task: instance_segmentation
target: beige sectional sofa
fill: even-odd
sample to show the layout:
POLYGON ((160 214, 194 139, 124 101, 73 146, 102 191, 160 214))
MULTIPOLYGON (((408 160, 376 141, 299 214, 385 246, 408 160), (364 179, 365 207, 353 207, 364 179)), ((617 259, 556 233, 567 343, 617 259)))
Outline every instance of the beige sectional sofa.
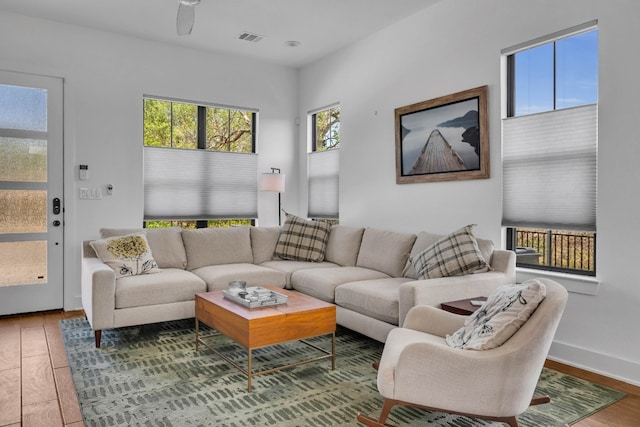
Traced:
POLYGON ((84 242, 82 260, 82 302, 88 320, 96 334, 96 346, 100 346, 101 330, 127 326, 194 317, 194 297, 196 293, 226 288, 230 280, 245 280, 248 285, 272 285, 289 288, 335 304, 337 308, 337 323, 384 343, 389 331, 402 324, 409 309, 416 305, 439 306, 442 302, 485 295, 498 286, 515 282, 515 255, 512 251, 494 250, 491 241, 478 239, 478 246, 491 267, 490 271, 460 276, 420 280, 409 260, 443 236, 422 232, 417 235, 369 228, 336 225, 331 228, 322 262, 314 262, 276 259, 274 253, 282 227, 243 227, 182 230, 178 228, 156 229, 101 229, 102 239, 143 231, 160 272, 116 278, 115 271, 99 259, 89 241, 84 242))

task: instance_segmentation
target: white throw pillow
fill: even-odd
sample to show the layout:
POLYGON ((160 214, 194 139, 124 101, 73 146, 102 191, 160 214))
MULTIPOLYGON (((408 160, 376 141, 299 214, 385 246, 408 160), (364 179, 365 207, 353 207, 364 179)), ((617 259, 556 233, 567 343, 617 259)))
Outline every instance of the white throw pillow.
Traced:
POLYGON ((446 337, 448 345, 455 348, 477 350, 487 350, 500 346, 510 338, 529 318, 546 295, 546 287, 540 280, 532 279, 520 285, 507 285, 497 288, 488 296, 487 301, 466 320, 463 326, 453 334, 446 337))
POLYGON ((146 237, 144 233, 136 233, 124 236, 107 238, 90 242, 91 246, 101 260, 115 271, 116 279, 127 276, 131 276, 143 274, 156 273, 160 271, 154 259, 146 237))

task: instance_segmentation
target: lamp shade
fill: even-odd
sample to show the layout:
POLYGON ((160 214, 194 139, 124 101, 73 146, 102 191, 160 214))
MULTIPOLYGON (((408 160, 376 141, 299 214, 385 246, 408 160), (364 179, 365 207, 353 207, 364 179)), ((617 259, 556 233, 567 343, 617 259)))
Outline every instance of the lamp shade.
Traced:
POLYGON ((285 191, 285 175, 277 173, 262 173, 260 179, 260 183, 259 187, 261 191, 268 191, 281 193, 285 191))

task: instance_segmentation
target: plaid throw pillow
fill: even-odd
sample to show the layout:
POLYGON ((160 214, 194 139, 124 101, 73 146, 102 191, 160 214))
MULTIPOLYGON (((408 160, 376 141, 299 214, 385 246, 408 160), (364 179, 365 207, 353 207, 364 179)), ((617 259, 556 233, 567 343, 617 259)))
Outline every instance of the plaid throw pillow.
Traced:
POLYGON ((420 279, 425 279, 464 275, 479 272, 488 271, 490 268, 487 262, 483 257, 472 231, 472 225, 468 225, 442 238, 412 258, 411 261, 420 279))
POLYGON ((323 262, 325 255, 325 251, 331 226, 330 224, 322 221, 311 221, 287 213, 285 222, 279 237, 274 254, 278 257, 287 260, 292 260, 318 262, 323 262))

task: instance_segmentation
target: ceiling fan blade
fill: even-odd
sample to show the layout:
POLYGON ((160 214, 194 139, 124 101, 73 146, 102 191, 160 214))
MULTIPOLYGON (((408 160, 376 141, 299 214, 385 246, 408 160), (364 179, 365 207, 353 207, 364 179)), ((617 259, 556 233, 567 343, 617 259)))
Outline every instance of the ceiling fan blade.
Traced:
POLYGON ((177 25, 177 35, 187 35, 191 34, 195 19, 195 7, 191 5, 186 5, 180 2, 177 14, 176 27, 177 25))

